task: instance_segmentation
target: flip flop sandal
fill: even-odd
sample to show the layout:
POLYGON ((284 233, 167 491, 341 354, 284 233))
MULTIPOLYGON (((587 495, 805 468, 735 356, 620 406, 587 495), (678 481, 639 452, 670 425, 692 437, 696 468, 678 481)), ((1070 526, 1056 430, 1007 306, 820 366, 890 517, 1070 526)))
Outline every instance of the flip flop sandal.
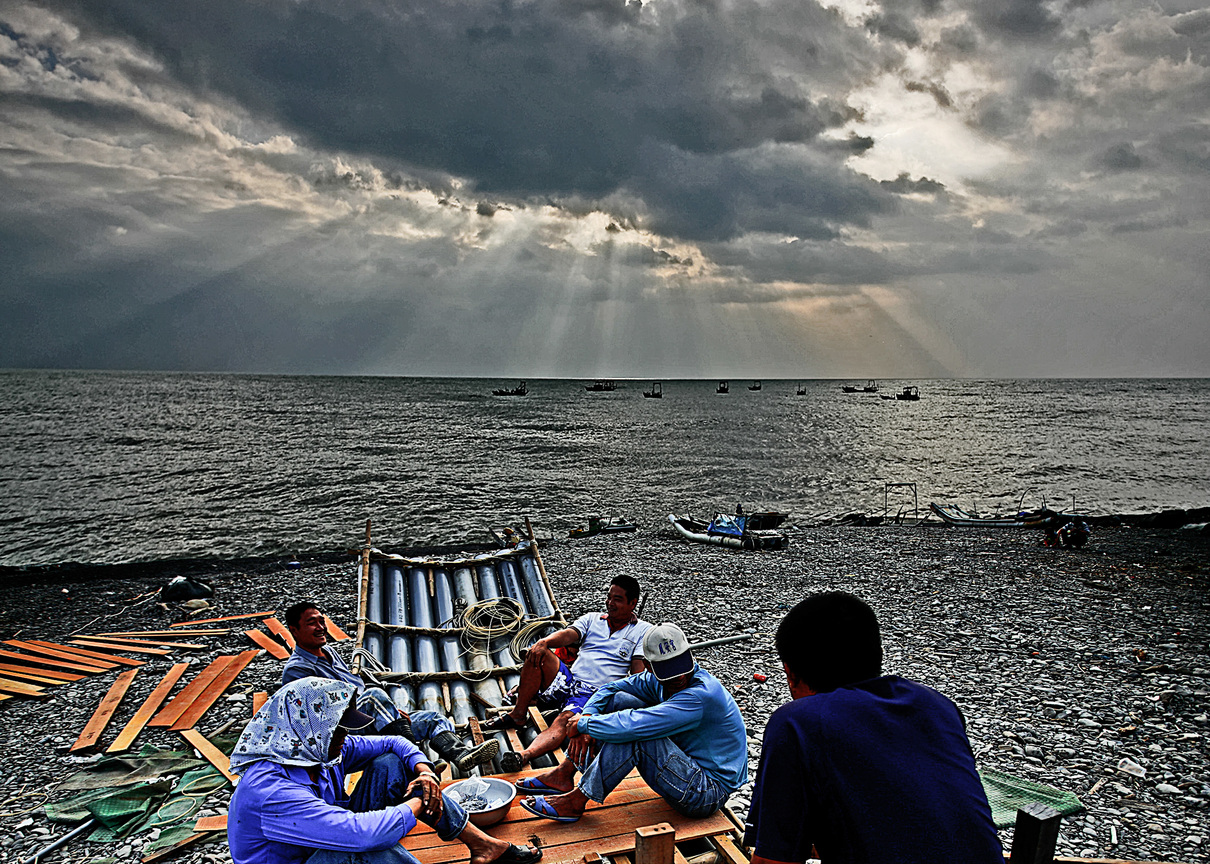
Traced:
POLYGON ((515 788, 520 791, 531 795, 557 795, 566 794, 566 790, 561 790, 551 787, 534 777, 520 779, 514 783, 515 788))
POLYGON ((480 723, 480 728, 485 731, 494 732, 520 729, 527 725, 528 719, 522 723, 518 723, 509 713, 504 713, 492 719, 480 723))
POLYGON ((522 808, 536 816, 558 822, 571 823, 579 820, 580 816, 560 816, 546 800, 544 796, 539 795, 534 797, 524 799, 521 803, 522 808))
POLYGON ((542 858, 542 850, 536 847, 520 846, 511 843, 507 850, 490 864, 534 864, 542 858))

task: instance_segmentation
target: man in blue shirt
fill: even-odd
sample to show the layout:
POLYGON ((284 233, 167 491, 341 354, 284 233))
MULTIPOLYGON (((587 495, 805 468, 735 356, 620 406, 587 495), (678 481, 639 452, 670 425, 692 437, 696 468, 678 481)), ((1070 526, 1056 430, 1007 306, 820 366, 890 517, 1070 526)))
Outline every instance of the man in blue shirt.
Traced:
POLYGON ((677 811, 696 819, 717 811, 731 794, 747 781, 746 729, 738 706, 719 681, 696 665, 684 634, 675 624, 666 623, 651 628, 644 637, 643 652, 650 669, 598 688, 584 707, 567 742, 568 759, 548 773, 516 783, 521 791, 546 793, 525 799, 521 806, 537 816, 563 822, 577 821, 590 799, 601 803, 635 766, 645 781, 677 811), (584 771, 577 784, 574 779, 577 767, 584 771))
POLYGON ((432 826, 442 840, 462 842, 469 848, 471 864, 536 864, 542 852, 492 838, 471 823, 459 803, 441 794, 432 766, 416 746, 398 736, 363 737, 347 733, 368 727, 373 719, 355 709, 354 688, 342 682, 310 677, 291 682, 276 692, 247 725, 232 753, 231 770, 241 777, 230 803, 227 831, 233 864, 418 864, 417 859, 397 844, 420 820, 432 826), (364 771, 351 799, 344 791, 347 773, 364 771))
POLYGON ((357 708, 373 718, 375 728, 379 734, 402 736, 414 742, 426 741, 438 755, 452 763, 464 774, 476 766, 490 761, 499 753, 499 743, 493 739, 472 747, 466 746, 457 736, 449 719, 431 711, 418 711, 409 715, 400 710, 385 691, 378 687, 367 686, 331 647, 327 647, 326 619, 315 604, 303 601, 288 607, 285 616, 287 626, 297 645, 283 667, 282 684, 306 677, 319 677, 345 682, 357 690, 357 708))
POLYGON ((834 592, 810 596, 790 611, 777 629, 776 644, 794 700, 776 710, 768 722, 744 842, 754 848, 752 864, 797 864, 816 856, 825 864, 933 864, 944 861, 1003 864, 1003 854, 959 710, 952 702, 933 689, 896 676, 881 676, 882 651, 878 621, 869 606, 849 593, 834 592))

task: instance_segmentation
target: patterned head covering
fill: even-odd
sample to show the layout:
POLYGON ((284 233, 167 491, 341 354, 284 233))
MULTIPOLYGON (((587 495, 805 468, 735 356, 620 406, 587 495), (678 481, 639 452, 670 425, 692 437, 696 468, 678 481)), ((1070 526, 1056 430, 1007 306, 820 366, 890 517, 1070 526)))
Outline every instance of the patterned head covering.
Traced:
POLYGON ((254 762, 265 760, 284 765, 307 767, 336 765, 340 757, 329 759, 328 752, 334 732, 355 695, 354 687, 346 683, 329 679, 309 677, 290 682, 274 693, 249 722, 236 744, 230 766, 233 773, 239 774, 254 762))

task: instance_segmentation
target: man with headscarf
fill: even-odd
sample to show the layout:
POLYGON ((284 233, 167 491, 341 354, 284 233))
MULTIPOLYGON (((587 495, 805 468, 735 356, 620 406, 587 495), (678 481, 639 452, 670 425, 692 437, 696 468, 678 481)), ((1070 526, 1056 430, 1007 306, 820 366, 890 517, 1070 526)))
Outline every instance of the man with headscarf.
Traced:
POLYGON ((231 770, 241 777, 229 807, 228 838, 233 864, 418 864, 417 859, 397 844, 420 820, 433 827, 443 841, 459 840, 469 848, 471 864, 536 864, 542 852, 492 838, 471 823, 460 804, 441 794, 436 776, 426 756, 404 737, 348 735, 369 727, 373 719, 356 709, 354 688, 347 683, 312 677, 291 682, 276 692, 249 723, 237 743, 231 759, 231 770), (344 793, 347 773, 364 771, 351 798, 344 793))
POLYGON ((585 705, 565 748, 569 758, 548 773, 516 782, 516 787, 524 792, 544 794, 525 799, 521 805, 534 815, 560 822, 576 822, 591 799, 601 804, 635 766, 645 781, 677 811, 693 819, 706 816, 721 808, 729 796, 747 781, 747 742, 745 724, 736 702, 719 681, 695 662, 684 633, 674 624, 666 623, 650 628, 642 643, 649 670, 600 687, 585 705), (574 779, 577 768, 584 771, 577 784, 574 779))

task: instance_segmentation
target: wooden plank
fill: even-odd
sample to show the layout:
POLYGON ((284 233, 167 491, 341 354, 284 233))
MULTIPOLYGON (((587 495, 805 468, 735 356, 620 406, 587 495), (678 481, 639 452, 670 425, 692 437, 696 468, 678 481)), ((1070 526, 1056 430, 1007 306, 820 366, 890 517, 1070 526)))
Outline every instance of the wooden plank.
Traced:
POLYGON ((212 618, 181 622, 169 625, 172 628, 184 628, 204 624, 246 619, 253 618, 263 618, 275 615, 275 610, 271 610, 266 612, 248 613, 212 618))
POLYGON ((125 671, 116 678, 77 740, 70 749, 73 752, 94 746, 101 736, 138 671, 136 668, 125 671))
POLYGON ((90 674, 95 674, 106 670, 98 666, 88 665, 59 660, 48 657, 25 654, 4 650, 0 650, 0 658, 12 659, 29 664, 36 664, 58 670, 68 670, 90 674))
POLYGON ((214 816, 202 817, 198 818, 193 827, 193 830, 198 832, 219 831, 226 831, 228 816, 227 814, 221 814, 214 816))
POLYGON ((67 661, 87 668, 93 671, 103 671, 116 668, 119 664, 115 662, 89 659, 60 650, 44 647, 22 640, 5 640, 4 644, 22 649, 32 653, 62 661, 67 661))
POLYGON ((30 640, 30 644, 65 652, 84 658, 86 661, 115 663, 120 665, 133 666, 143 665, 144 661, 92 651, 81 648, 66 646, 40 640, 30 640))
POLYGON ((158 708, 188 667, 188 663, 178 663, 173 665, 148 696, 111 745, 107 748, 107 752, 117 752, 128 748, 135 738, 158 708))
POLYGON ((236 776, 230 770, 230 758, 225 754, 199 731, 194 728, 187 728, 182 730, 177 730, 201 755, 223 774, 233 786, 236 782, 236 776))
POLYGON ((258 630, 247 630, 244 634, 257 645, 265 650, 276 659, 283 660, 290 656, 290 652, 278 642, 263 632, 258 630))
POLYGON ((205 832, 192 834, 173 845, 141 858, 141 864, 156 864, 174 855, 181 850, 198 842, 214 835, 205 832))
POLYGON ((119 631, 94 634, 103 637, 131 637, 162 636, 176 638, 190 636, 216 636, 227 635, 231 632, 230 628, 203 629, 192 630, 156 630, 134 631, 119 631))
POLYGON ((43 670, 37 670, 32 667, 22 667, 11 666, 7 664, 0 664, 0 669, 6 677, 29 681, 41 684, 59 685, 67 683, 71 680, 78 680, 84 677, 70 673, 56 673, 65 676, 70 675, 70 678, 62 678, 52 677, 38 673, 43 670), (31 671, 24 671, 27 668, 31 671))
POLYGON ((11 696, 4 694, 0 694, 0 701, 8 700, 8 699, 12 698, 11 696))
POLYGON ((746 856, 729 835, 721 834, 710 837, 710 842, 719 854, 721 864, 750 864, 750 858, 746 856))
POLYGON ((4 678, 0 678, 0 692, 12 695, 17 695, 32 698, 46 698, 48 694, 40 686, 31 683, 4 678))
POLYGON ((335 641, 339 642, 348 640, 351 637, 332 621, 331 617, 325 616, 325 624, 328 634, 335 641))
POLYGON ((209 646, 202 644, 171 641, 166 639, 156 640, 148 640, 130 637, 109 637, 84 635, 79 638, 109 645, 125 645, 130 644, 144 646, 188 650, 207 650, 209 646))
POLYGON ((83 639, 68 640, 67 645, 112 652, 123 652, 161 656, 167 655, 172 652, 167 649, 146 647, 135 645, 101 642, 83 639))
POLYGON ((260 649, 253 649, 241 653, 228 664, 201 693, 175 723, 170 726, 171 731, 179 731, 191 728, 218 699, 244 668, 261 653, 260 649))
POLYGON ((252 704, 254 714, 259 711, 262 706, 268 701, 269 694, 265 691, 258 691, 253 693, 252 704))
POLYGON ((268 617, 262 622, 273 634, 281 638, 292 652, 296 646, 295 641, 292 635, 286 627, 275 617, 268 617))
POLYGON ((221 655, 215 659, 204 669, 147 724, 151 726, 171 726, 187 709, 192 702, 235 657, 235 655, 221 655))

